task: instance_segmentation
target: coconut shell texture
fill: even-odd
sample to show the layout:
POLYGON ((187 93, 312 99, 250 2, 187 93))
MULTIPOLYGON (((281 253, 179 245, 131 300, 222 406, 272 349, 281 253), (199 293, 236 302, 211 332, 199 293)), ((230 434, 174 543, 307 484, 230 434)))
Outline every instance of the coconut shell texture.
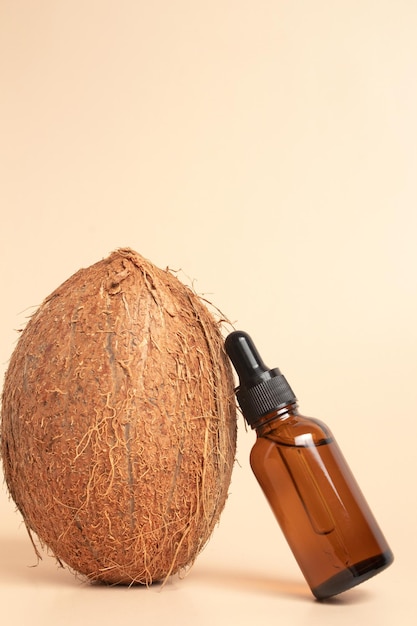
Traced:
POLYGON ((6 373, 2 401, 1 443, 4 474, 10 493, 29 528, 59 561, 92 580, 115 584, 146 583, 162 580, 192 564, 210 536, 227 499, 236 446, 236 413, 231 366, 225 354, 219 325, 200 299, 170 272, 161 270, 130 249, 119 249, 105 259, 73 275, 45 300, 22 332, 6 373))

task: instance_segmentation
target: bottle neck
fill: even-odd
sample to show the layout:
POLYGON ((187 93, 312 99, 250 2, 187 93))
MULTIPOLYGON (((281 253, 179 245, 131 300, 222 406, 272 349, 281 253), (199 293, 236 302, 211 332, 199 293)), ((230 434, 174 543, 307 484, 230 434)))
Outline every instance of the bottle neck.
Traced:
POLYGON ((280 421, 284 420, 293 415, 298 415, 298 406, 297 402, 293 402, 286 405, 273 410, 259 418, 257 421, 251 424, 251 428, 255 430, 258 436, 262 436, 265 430, 269 430, 271 423, 277 420, 280 421))

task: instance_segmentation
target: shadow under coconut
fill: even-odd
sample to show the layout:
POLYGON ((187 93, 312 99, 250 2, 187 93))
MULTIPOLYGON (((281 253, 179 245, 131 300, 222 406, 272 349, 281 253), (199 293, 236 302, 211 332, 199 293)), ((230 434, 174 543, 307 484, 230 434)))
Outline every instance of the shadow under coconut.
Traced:
MULTIPOLYGON (((198 570, 194 570, 189 576, 194 580, 209 585, 221 586, 223 588, 232 588, 240 591, 273 595, 286 596, 320 604, 324 603, 315 599, 306 583, 269 577, 264 576, 260 574, 244 571, 208 568, 207 567, 198 570)), ((324 604, 334 605, 355 604, 363 601, 368 595, 361 589, 350 589, 348 594, 343 594, 327 599, 324 604)))
POLYGON ((298 597, 302 599, 311 599, 311 594, 306 584, 301 583, 294 581, 277 579, 242 570, 233 570, 208 567, 198 569, 194 569, 189 575, 190 579, 209 585, 220 586, 224 589, 227 588, 232 588, 239 591, 258 593, 262 593, 270 595, 284 595, 292 597, 298 597))

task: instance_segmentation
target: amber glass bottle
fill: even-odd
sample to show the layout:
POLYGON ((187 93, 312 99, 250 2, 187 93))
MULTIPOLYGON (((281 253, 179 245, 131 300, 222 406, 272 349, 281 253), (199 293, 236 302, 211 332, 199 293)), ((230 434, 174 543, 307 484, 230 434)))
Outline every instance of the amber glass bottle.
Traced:
POLYGON ((245 419, 256 432, 257 439, 251 453, 251 466, 312 592, 317 599, 323 600, 346 590, 366 580, 386 568, 393 560, 392 553, 330 430, 318 420, 299 415, 296 397, 279 369, 268 370, 248 334, 236 330, 226 338, 226 350, 239 376, 239 384, 236 394, 245 419))

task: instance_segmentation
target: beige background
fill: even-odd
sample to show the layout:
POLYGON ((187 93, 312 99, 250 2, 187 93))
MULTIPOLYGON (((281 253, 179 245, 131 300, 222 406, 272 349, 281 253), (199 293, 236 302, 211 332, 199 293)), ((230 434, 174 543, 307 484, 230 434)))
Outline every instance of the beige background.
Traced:
POLYGON ((396 555, 396 563, 384 573, 327 606, 314 603, 251 472, 247 459, 254 437, 240 422, 238 453, 228 503, 211 541, 185 581, 174 580, 163 589, 108 589, 85 586, 45 557, 39 568, 20 519, 2 486, 0 493, 0 601, 7 624, 111 624, 123 622, 201 624, 376 624, 415 624, 416 483, 417 213, 417 5, 414 0, 261 0, 219 1, 0 0, 1 159, 0 212, 1 307, 0 312, 0 364, 2 378, 19 329, 42 299, 80 267, 97 261, 118 246, 130 246, 161 267, 181 268, 198 292, 207 295, 236 325, 252 334, 270 367, 279 365, 297 392, 303 412, 326 420, 336 435, 396 555))

